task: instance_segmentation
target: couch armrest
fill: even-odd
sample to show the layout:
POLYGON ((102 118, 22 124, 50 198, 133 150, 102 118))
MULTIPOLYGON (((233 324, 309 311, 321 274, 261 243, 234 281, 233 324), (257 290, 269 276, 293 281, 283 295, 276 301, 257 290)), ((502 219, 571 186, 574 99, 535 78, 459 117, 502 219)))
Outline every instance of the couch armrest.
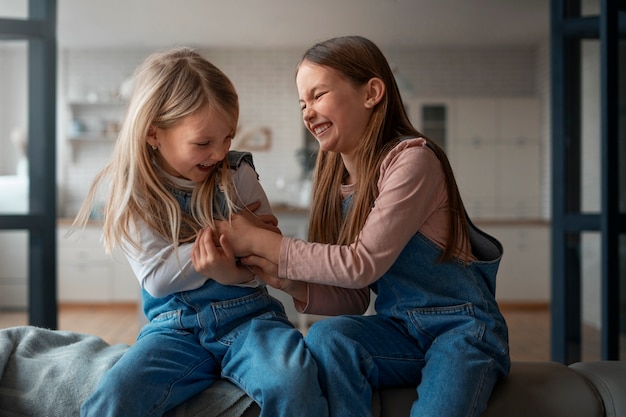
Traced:
MULTIPOLYGON (((552 417, 557 416, 580 417, 604 417, 604 410, 601 400, 588 380, 576 371, 562 364, 554 362, 513 362, 510 375, 497 383, 495 387, 483 417, 552 417)), ((411 404, 417 397, 415 388, 387 388, 380 391, 380 417, 398 417, 409 416, 411 404)), ((626 395, 620 399, 626 400, 626 395)))
POLYGON ((523 417, 527 416, 542 417, 566 416, 571 417, 598 417, 605 416, 602 403, 589 382, 575 371, 562 364, 555 362, 512 362, 510 376, 500 381, 495 387, 486 411, 482 416, 487 417, 505 416, 510 417, 523 417))
POLYGON ((626 416, 626 361, 591 361, 589 362, 580 362, 572 364, 568 367, 575 370, 586 377, 592 384, 603 401, 605 409, 605 415, 608 417, 615 417, 626 416))

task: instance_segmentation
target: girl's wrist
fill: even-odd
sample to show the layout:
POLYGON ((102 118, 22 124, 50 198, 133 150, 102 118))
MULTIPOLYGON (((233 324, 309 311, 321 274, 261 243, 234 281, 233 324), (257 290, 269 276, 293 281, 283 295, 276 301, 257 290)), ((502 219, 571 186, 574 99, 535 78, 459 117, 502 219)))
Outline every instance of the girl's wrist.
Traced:
POLYGON ((249 242, 249 253, 259 255, 263 252, 266 240, 269 233, 273 233, 266 229, 260 228, 256 228, 250 237, 249 242))

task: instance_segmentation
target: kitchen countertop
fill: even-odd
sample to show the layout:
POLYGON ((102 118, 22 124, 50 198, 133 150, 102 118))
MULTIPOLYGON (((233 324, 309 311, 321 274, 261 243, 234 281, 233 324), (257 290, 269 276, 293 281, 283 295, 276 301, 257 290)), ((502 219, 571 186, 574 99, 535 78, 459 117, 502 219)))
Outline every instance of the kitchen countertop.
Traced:
MULTIPOLYGON (((285 204, 278 204, 271 207, 275 215, 303 215, 308 216, 309 212, 309 208, 296 206, 285 204)), ((64 226, 69 226, 73 223, 74 219, 73 217, 59 217, 56 224, 64 226)), ((97 225, 101 225, 103 223, 99 220, 91 220, 86 224, 89 226, 97 225)))

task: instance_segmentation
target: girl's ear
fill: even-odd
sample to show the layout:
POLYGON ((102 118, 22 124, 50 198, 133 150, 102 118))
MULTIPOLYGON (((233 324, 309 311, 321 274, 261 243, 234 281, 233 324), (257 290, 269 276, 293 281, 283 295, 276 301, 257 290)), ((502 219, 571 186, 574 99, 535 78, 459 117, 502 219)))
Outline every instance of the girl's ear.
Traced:
POLYGON ((367 94, 365 104, 366 108, 372 108, 381 101, 385 93, 386 88, 384 83, 379 77, 374 77, 368 81, 367 86, 367 94))
POLYGON ((146 141, 147 141, 148 145, 152 146, 153 148, 158 147, 158 142, 157 138, 156 129, 151 125, 148 130, 146 141))

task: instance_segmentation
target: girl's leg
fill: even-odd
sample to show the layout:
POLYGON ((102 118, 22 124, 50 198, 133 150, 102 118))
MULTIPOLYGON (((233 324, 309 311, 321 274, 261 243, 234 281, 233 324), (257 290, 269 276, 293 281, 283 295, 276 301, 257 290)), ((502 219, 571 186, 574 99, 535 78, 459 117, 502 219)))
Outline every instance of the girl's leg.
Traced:
POLYGON ((318 382, 317 365, 306 348, 301 333, 289 323, 269 316, 252 319, 233 342, 224 358, 222 375, 239 386, 261 406, 261 417, 328 417, 328 407, 318 382))
POLYGON ((426 364, 422 372, 422 381, 418 388, 418 400, 413 405, 411 412, 411 417, 438 416, 455 417, 476 417, 481 415, 486 407, 493 388, 497 380, 508 372, 503 366, 508 362, 506 354, 494 352, 492 348, 482 341, 472 336, 458 332, 451 331, 438 337, 429 348, 426 357, 426 364))
POLYGON ((195 335, 171 329, 162 329, 157 331, 147 332, 141 335, 136 342, 102 378, 96 390, 81 407, 81 417, 160 416, 167 411, 210 386, 219 377, 219 369, 213 357, 201 347, 195 335))
POLYGON ((344 316, 334 317, 319 321, 312 325, 305 339, 307 345, 318 365, 322 389, 328 398, 330 413, 330 417, 362 417, 371 416, 372 388, 397 385, 417 386, 420 379, 420 372, 424 364, 424 357, 419 347, 407 334, 406 330, 396 322, 380 316, 344 316))

